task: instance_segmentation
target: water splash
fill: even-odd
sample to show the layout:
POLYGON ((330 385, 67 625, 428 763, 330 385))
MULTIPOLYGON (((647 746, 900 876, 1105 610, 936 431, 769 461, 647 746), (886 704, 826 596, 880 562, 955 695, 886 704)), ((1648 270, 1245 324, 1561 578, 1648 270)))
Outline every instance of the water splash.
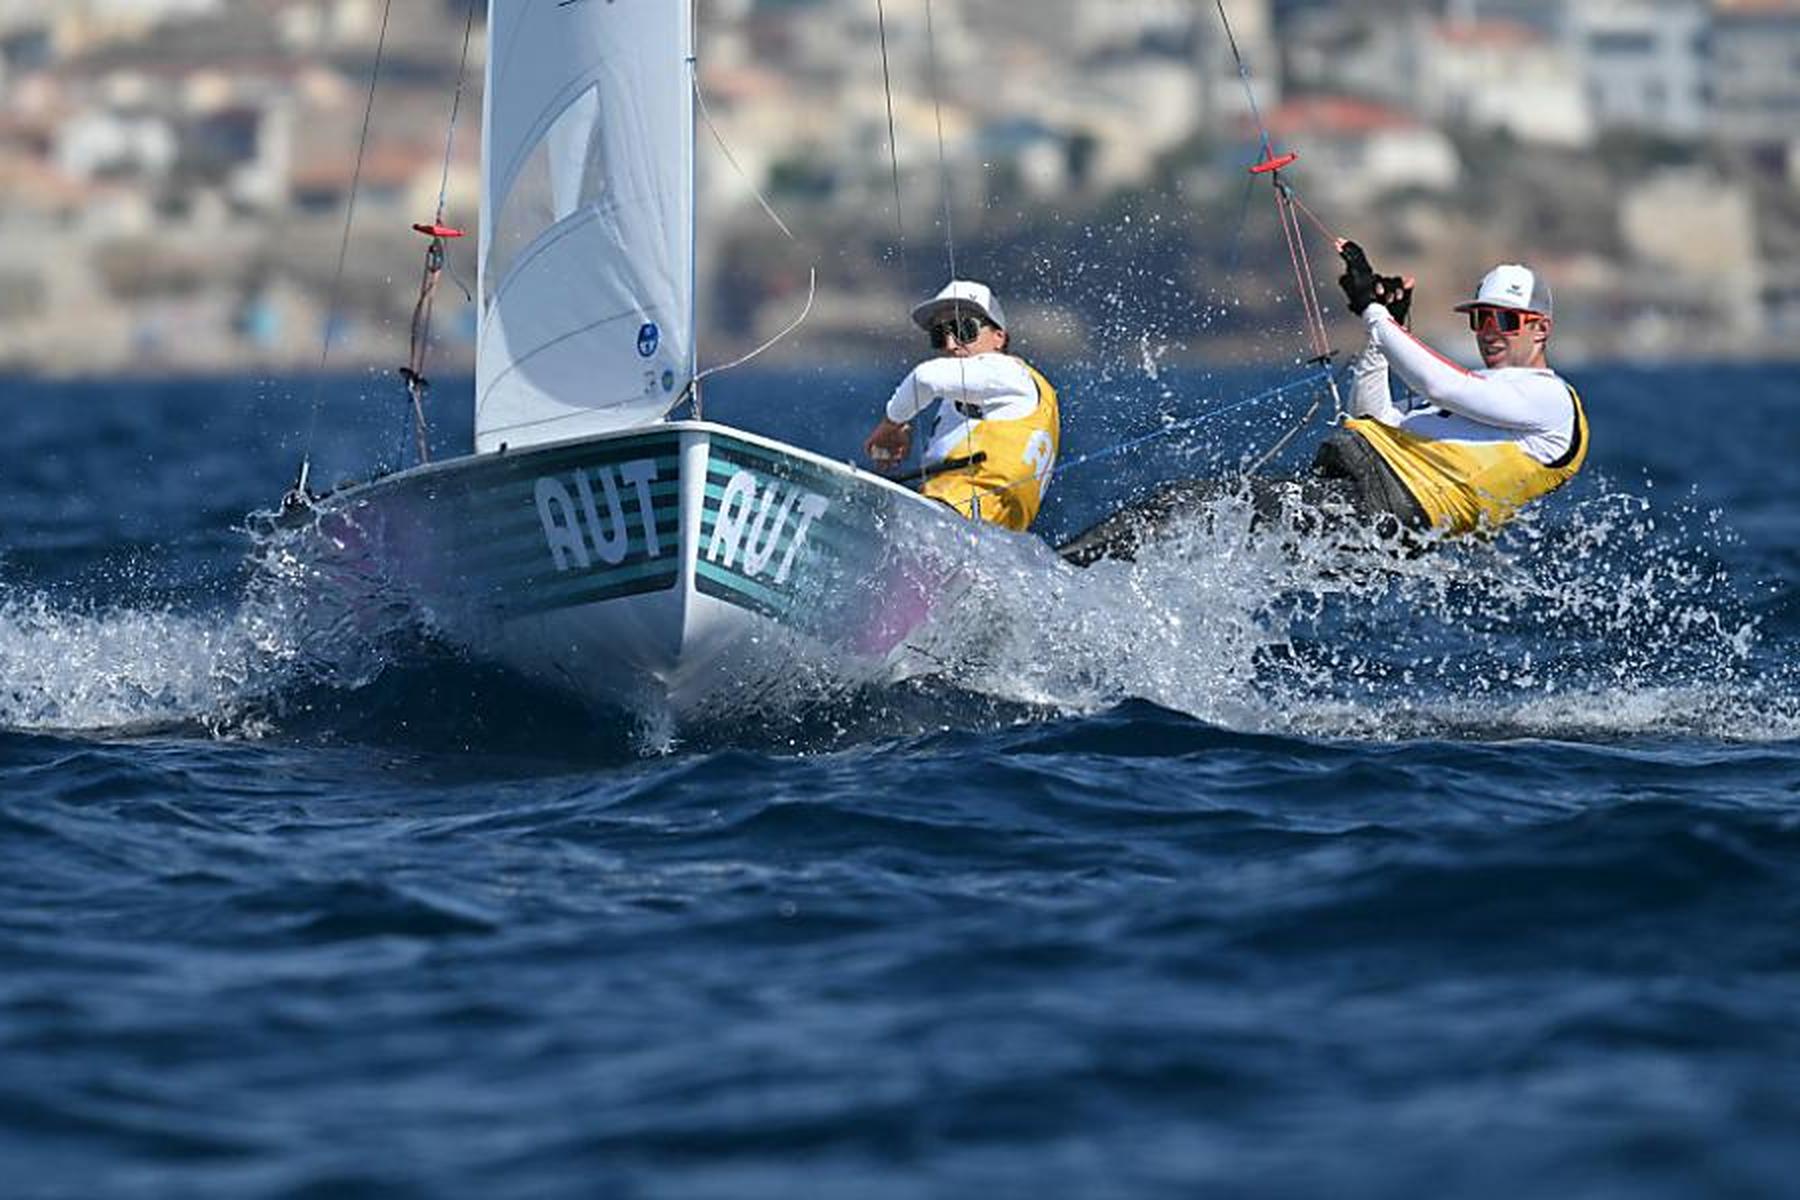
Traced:
POLYGON ((278 539, 259 543, 249 586, 235 604, 221 611, 182 612, 172 607, 141 608, 59 600, 45 593, 0 583, 0 727, 16 730, 135 733, 197 729, 218 736, 261 736, 278 726, 290 696, 306 686, 356 690, 374 680, 420 632, 417 622, 405 610, 357 607, 354 614, 316 584, 313 566, 278 539))
MULTIPOLYGON (((784 670, 678 723, 666 712, 629 713, 618 725, 641 755, 750 738, 761 745, 809 750, 920 731, 1094 711, 1141 698, 1226 729, 1368 739, 1675 736, 1774 741, 1800 736, 1800 685, 1749 611, 1748 586, 1724 566, 1733 537, 1714 512, 1660 509, 1622 490, 1602 489, 1552 517, 1530 512, 1490 544, 1464 543, 1408 558, 1357 530, 1310 537, 1253 532, 1248 501, 1230 496, 1174 528, 1135 563, 1102 562, 1082 572, 1063 565, 1042 544, 1020 541, 1018 555, 961 562, 956 594, 904 647, 905 661, 930 684, 870 689, 811 667, 803 645, 772 657, 784 670)), ((0 587, 0 726, 16 729, 136 732, 189 727, 217 736, 332 735, 332 723, 393 731, 462 720, 472 741, 497 735, 483 696, 547 703, 447 652, 425 620, 370 580, 362 589, 324 576, 302 539, 268 535, 257 543, 252 580, 234 609, 216 613, 58 605, 42 594, 0 587)))
POLYGON ((0 727, 28 730, 91 730, 199 722, 220 711, 230 689, 220 679, 235 673, 226 663, 241 656, 244 644, 230 626, 208 618, 153 611, 112 611, 59 607, 40 594, 7 590, 0 595, 0 727))
POLYGON ((1082 712, 1138 697, 1235 729, 1354 738, 1450 737, 1454 738, 1680 736, 1749 740, 1800 737, 1800 689, 1789 664, 1763 636, 1721 554, 1733 539, 1714 512, 1654 510, 1648 500, 1607 490, 1548 520, 1530 513, 1490 543, 1459 543, 1411 557, 1356 529, 1316 537, 1252 531, 1249 503, 1229 496, 1173 528, 1134 563, 1111 562, 1034 577, 1005 569, 986 574, 974 587, 976 619, 953 618, 932 628, 933 649, 963 686, 1023 702, 1082 712))

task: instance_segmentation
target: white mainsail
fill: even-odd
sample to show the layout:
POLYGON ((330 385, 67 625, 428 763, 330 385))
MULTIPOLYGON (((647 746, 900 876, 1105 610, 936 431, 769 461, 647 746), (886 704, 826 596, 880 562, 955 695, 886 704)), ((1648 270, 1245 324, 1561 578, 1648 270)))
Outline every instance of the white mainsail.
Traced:
POLYGON ((481 223, 480 310, 475 408, 476 450, 521 447, 639 425, 662 418, 693 374, 693 21, 690 0, 490 0, 481 223))

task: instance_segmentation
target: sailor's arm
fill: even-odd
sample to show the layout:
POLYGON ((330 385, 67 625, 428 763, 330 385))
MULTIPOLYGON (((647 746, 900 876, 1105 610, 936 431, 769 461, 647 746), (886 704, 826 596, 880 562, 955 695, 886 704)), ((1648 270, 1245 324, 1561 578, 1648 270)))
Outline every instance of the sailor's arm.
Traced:
POLYGON ((1387 425, 1399 426, 1405 415, 1393 402, 1387 358, 1378 341, 1372 335, 1351 365, 1350 404, 1352 416, 1373 419, 1387 425))
POLYGON ((863 449, 866 457, 884 471, 893 472, 910 452, 912 440, 910 423, 896 422, 884 417, 865 441, 863 449))
POLYGON ((1392 368, 1408 386, 1438 407, 1481 423, 1504 429, 1524 431, 1552 431, 1568 422, 1571 413, 1567 392, 1552 376, 1512 373, 1488 375, 1474 374, 1438 354, 1405 330, 1380 303, 1373 303, 1363 313, 1372 344, 1378 345, 1392 368))
POLYGON ((938 398, 985 413, 1024 399, 1036 404, 1036 386, 1022 360, 1000 353, 986 353, 967 358, 943 357, 924 361, 903 380, 887 404, 886 419, 899 425, 907 422, 938 398))

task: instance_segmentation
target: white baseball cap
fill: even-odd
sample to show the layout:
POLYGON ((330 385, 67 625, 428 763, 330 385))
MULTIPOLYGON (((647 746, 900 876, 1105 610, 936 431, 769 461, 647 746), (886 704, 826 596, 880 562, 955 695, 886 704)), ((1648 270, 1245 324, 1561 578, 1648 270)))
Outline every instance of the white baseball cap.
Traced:
POLYGON ((1454 311, 1465 312, 1476 307, 1493 307, 1525 311, 1548 317, 1553 316, 1553 300, 1549 286, 1536 271, 1521 264, 1501 264, 1490 271, 1481 279, 1474 298, 1457 306, 1454 311))
POLYGON ((1006 320, 1001 306, 987 285, 979 282, 963 280, 952 280, 935 296, 915 306, 911 313, 913 321, 921 328, 929 331, 932 325, 948 316, 971 311, 1001 329, 1006 329, 1006 320))

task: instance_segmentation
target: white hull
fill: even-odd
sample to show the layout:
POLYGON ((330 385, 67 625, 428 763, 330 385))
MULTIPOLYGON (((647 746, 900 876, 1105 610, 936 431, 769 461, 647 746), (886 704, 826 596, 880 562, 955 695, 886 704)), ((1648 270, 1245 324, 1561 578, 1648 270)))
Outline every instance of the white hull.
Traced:
POLYGON ((309 566, 355 605, 404 605, 439 635, 479 660, 492 661, 596 704, 660 707, 676 715, 731 710, 775 688, 851 685, 893 679, 915 669, 906 644, 966 583, 974 557, 1037 551, 1036 541, 961 519, 949 510, 885 480, 781 443, 706 422, 679 422, 515 451, 476 455, 406 471, 318 501, 309 566))

